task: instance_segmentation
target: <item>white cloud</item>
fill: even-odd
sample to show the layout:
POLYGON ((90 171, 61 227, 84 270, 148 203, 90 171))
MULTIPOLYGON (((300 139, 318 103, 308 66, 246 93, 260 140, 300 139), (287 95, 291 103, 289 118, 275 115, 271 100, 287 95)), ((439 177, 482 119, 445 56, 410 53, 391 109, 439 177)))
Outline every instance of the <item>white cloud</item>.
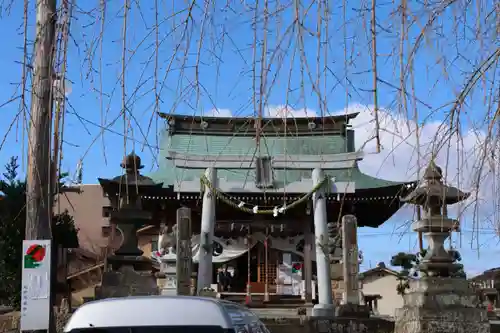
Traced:
POLYGON ((317 116, 315 111, 307 108, 295 109, 289 106, 285 105, 279 105, 275 106, 269 106, 266 110, 266 116, 274 118, 278 118, 309 117, 313 117, 317 116))
MULTIPOLYGON (((499 200, 496 193, 499 186, 494 170, 495 161, 491 161, 491 154, 485 154, 485 131, 464 128, 459 136, 449 136, 449 127, 440 120, 431 120, 420 126, 418 141, 415 121, 386 110, 379 110, 381 152, 377 153, 376 149, 374 113, 372 106, 352 105, 346 109, 334 113, 340 114, 360 112, 351 122, 355 131, 357 149, 363 148, 366 157, 359 163, 360 170, 369 175, 384 179, 399 181, 418 179, 418 168, 420 164, 420 177, 435 151, 435 160, 445 174, 444 182, 472 192, 471 198, 464 203, 458 204, 449 208, 449 216, 458 217, 464 233, 452 236, 453 246, 461 251, 468 276, 474 276, 491 266, 487 259, 478 263, 478 252, 491 254, 492 249, 488 249, 498 238, 494 231, 498 229, 499 200)), ((406 227, 402 227, 403 223, 413 221, 415 216, 413 207, 407 207, 400 210, 394 217, 381 227, 379 232, 388 232, 383 241, 395 244, 377 255, 373 240, 361 238, 360 245, 375 259, 387 259, 396 249, 404 251, 417 251, 416 235, 406 227), (406 240, 399 244, 401 236, 406 240)))
POLYGON ((380 127, 379 131, 381 151, 377 154, 375 135, 375 117, 372 107, 354 104, 336 114, 359 112, 358 117, 351 121, 355 132, 357 149, 362 149, 366 155, 359 165, 361 170, 369 175, 389 180, 402 181, 419 179, 434 154, 435 162, 443 169, 445 183, 455 186, 465 191, 471 192, 471 198, 463 203, 449 209, 450 214, 461 216, 463 228, 477 227, 478 222, 481 228, 496 228, 497 209, 498 203, 496 192, 499 185, 494 173, 494 165, 499 162, 492 161, 492 153, 485 154, 485 135, 483 131, 472 129, 464 129, 459 136, 452 134, 448 125, 440 120, 432 120, 420 125, 417 138, 417 126, 415 121, 382 109, 378 112, 380 127))
MULTIPOLYGON (((484 176, 489 174, 491 170, 491 160, 483 166, 482 177, 478 178, 479 162, 484 160, 484 148, 485 136, 483 132, 468 129, 459 136, 450 134, 450 128, 440 120, 430 121, 420 126, 417 139, 416 122, 384 109, 379 109, 378 113, 379 123, 379 132, 381 151, 376 152, 375 125, 375 117, 372 106, 354 104, 343 110, 337 111, 330 114, 341 114, 360 113, 355 119, 351 120, 351 124, 355 130, 356 148, 365 152, 365 159, 360 162, 360 167, 370 175, 390 180, 401 181, 419 178, 434 153, 436 163, 442 168, 447 182, 468 190, 475 190, 481 178, 481 184, 485 181, 484 176)), ((266 114, 270 117, 317 117, 317 112, 308 108, 296 109, 284 105, 268 107, 266 114)))
MULTIPOLYGON (((375 116, 373 112, 373 108, 356 104, 336 114, 359 112, 358 117, 351 121, 356 134, 356 147, 363 150, 366 155, 360 166, 369 169, 370 174, 384 177, 391 180, 401 180, 414 179, 418 177, 420 166, 420 176, 433 155, 437 164, 442 168, 448 182, 469 190, 474 189, 477 184, 478 161, 483 157, 484 133, 473 130, 463 131, 460 136, 450 134, 450 127, 439 120, 431 121, 419 126, 418 137, 416 122, 382 109, 378 110, 380 146, 381 150, 378 154, 376 150, 375 127, 375 116)), ((490 165, 485 165, 486 171, 490 165)))
POLYGON ((212 117, 232 117, 232 112, 230 109, 224 108, 214 108, 210 110, 203 113, 203 116, 212 117))

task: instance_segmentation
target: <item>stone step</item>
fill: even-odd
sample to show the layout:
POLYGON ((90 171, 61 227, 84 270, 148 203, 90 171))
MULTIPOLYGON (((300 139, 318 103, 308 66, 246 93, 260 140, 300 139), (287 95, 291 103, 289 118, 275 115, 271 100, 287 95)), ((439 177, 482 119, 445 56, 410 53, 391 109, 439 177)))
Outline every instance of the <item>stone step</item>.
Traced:
POLYGON ((264 294, 251 294, 251 304, 246 304, 246 295, 242 293, 234 294, 222 293, 224 294, 220 294, 220 298, 225 300, 230 301, 237 303, 245 304, 251 308, 272 308, 295 309, 304 306, 304 300, 302 300, 300 296, 284 295, 270 295, 270 298, 268 302, 264 302, 264 294))

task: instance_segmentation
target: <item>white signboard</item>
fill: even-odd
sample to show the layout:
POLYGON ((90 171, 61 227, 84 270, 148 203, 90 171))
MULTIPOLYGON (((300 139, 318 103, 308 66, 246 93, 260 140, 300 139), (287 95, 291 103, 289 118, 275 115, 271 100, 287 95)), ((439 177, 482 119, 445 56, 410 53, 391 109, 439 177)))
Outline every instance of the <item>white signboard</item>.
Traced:
POLYGON ((47 330, 49 326, 50 292, 51 248, 51 240, 23 240, 23 247, 22 270, 21 321, 21 331, 34 330, 47 330))

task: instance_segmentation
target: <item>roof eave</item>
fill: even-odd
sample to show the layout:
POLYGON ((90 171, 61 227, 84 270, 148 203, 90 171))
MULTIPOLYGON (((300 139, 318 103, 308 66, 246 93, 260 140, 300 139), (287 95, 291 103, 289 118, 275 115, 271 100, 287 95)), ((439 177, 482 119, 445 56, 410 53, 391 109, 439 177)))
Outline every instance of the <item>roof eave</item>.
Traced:
MULTIPOLYGON (((208 121, 218 123, 226 123, 231 122, 236 123, 241 122, 248 123, 251 117, 223 117, 211 116, 193 115, 171 114, 163 113, 159 112, 158 115, 162 118, 167 120, 186 121, 196 122, 201 121, 208 121)), ((346 114, 338 115, 331 115, 322 117, 318 116, 304 117, 288 117, 283 119, 282 117, 268 117, 262 118, 263 122, 273 121, 277 120, 289 122, 295 124, 300 123, 304 123, 306 124, 310 122, 319 120, 324 121, 345 121, 347 124, 351 120, 356 118, 359 114, 359 112, 354 112, 346 114)))

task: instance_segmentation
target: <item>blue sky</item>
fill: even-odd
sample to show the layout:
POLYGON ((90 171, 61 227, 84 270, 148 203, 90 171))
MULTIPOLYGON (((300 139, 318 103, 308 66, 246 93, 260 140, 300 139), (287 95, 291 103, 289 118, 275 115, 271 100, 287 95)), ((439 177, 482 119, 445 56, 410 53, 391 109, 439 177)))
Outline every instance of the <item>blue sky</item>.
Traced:
MULTIPOLYGON (((120 173, 119 163, 124 154, 133 149, 141 155, 148 171, 157 169, 158 134, 164 127, 163 121, 155 116, 156 111, 186 114, 201 114, 215 108, 231 110, 234 116, 252 116, 260 106, 252 100, 254 88, 252 73, 256 72, 257 93, 260 81, 265 23, 261 1, 255 38, 253 20, 255 12, 253 2, 216 1, 207 6, 201 2, 193 7, 187 28, 185 23, 188 11, 184 1, 159 1, 158 21, 159 49, 155 51, 156 38, 154 2, 132 2, 128 15, 124 97, 121 88, 123 16, 123 1, 107 1, 104 28, 102 35, 98 1, 84 1, 74 10, 68 54, 67 77, 72 83, 72 94, 68 97, 65 123, 62 167, 64 171, 74 172, 80 158, 84 164, 84 183, 95 183, 97 177, 111 177, 120 173), (122 98, 128 115, 125 127, 122 115, 122 98), (155 103, 155 86, 160 100, 155 103), (155 85, 155 72, 159 80, 155 85)), ((317 18, 318 7, 302 1, 300 30, 292 24, 295 12, 292 3, 269 1, 271 16, 268 21, 266 63, 269 69, 263 104, 264 108, 286 104, 295 109, 308 108, 319 114, 331 114, 354 104, 373 105, 369 28, 369 14, 358 1, 349 1, 345 13, 345 25, 341 6, 331 5, 328 24, 322 21, 320 51, 318 55, 317 18), (319 78, 320 85, 312 84, 319 78)), ((452 101, 473 69, 483 60, 494 41, 476 39, 474 29, 452 29, 463 25, 450 7, 437 22, 439 29, 422 40, 407 77, 408 83, 413 79, 420 121, 439 122, 445 119, 452 101)), ((378 104, 393 113, 401 113, 398 100, 400 19, 388 1, 377 8, 378 51, 378 104)), ((6 101, 20 93, 16 85, 20 82, 23 38, 22 33, 22 3, 15 1, 9 13, 4 13, 0 23, 4 36, 4 46, 0 56, 2 75, 0 82, 0 101, 6 101)), ((400 236, 396 230, 404 221, 406 214, 400 214, 378 229, 360 230, 361 247, 365 254, 365 268, 380 261, 388 262, 394 253, 414 248, 416 236, 408 232, 400 236)), ((482 241, 486 242, 479 258, 470 245, 472 228, 463 231, 462 251, 468 270, 476 272, 497 265, 487 257, 499 250, 492 227, 484 227, 480 232, 482 241)), ((484 95, 489 86, 487 82, 467 100, 468 104, 461 123, 463 130, 480 127, 486 112, 484 95)), ((0 156, 3 165, 11 155, 23 155, 26 148, 22 121, 17 121, 8 135, 0 156)), ((404 58, 408 58, 412 46, 429 16, 415 8, 411 9, 419 15, 409 26, 404 58)), ((19 108, 19 100, 2 107, 3 120, 0 126, 0 131, 6 134, 19 108)), ((33 39, 34 4, 31 3, 28 32, 33 39)), ((475 24, 476 7, 466 11, 474 19, 466 18, 475 24)), ((412 113, 412 99, 408 98, 408 113, 412 113)), ((485 18, 485 9, 479 13, 481 19, 485 18)))

